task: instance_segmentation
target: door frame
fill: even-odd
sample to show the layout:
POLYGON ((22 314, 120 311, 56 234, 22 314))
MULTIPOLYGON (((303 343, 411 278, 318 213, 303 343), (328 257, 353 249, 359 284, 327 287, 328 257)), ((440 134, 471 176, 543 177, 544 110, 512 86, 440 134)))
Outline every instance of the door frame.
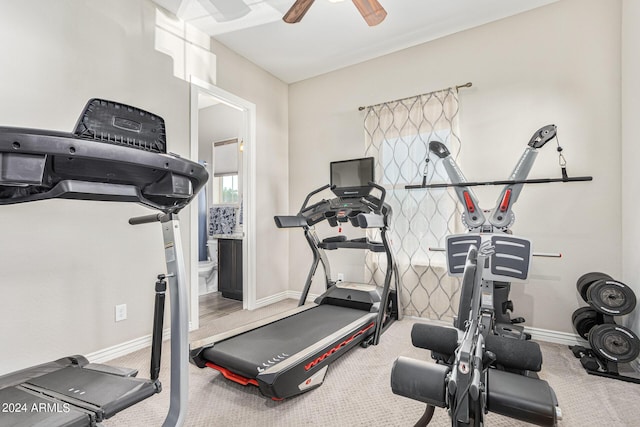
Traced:
MULTIPOLYGON (((190 156, 195 162, 198 157, 198 94, 210 95, 222 103, 243 112, 241 133, 238 137, 243 144, 242 169, 242 179, 243 197, 242 201, 243 217, 243 230, 244 234, 242 251, 243 257, 243 309, 252 310, 256 308, 256 196, 255 192, 256 184, 256 108, 255 104, 216 86, 192 76, 191 80, 190 103, 190 156)), ((190 276, 190 318, 191 330, 199 329, 198 270, 198 231, 197 204, 191 203, 190 208, 190 260, 189 264, 190 276)))

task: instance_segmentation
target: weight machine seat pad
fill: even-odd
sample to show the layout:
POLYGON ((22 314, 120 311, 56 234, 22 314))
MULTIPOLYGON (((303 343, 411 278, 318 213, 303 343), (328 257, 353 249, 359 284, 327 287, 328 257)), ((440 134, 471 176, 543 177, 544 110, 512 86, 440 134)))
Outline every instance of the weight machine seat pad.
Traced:
POLYGON ((266 369, 302 351, 346 326, 360 319, 375 319, 375 313, 370 313, 362 310, 325 304, 323 304, 235 336, 215 344, 202 352, 202 359, 225 368, 237 374, 250 378, 255 378, 259 373, 258 368, 266 369))
POLYGON ((557 401, 554 391, 546 381, 521 375, 490 368, 487 372, 487 409, 492 412, 537 425, 548 426, 556 425, 556 413, 557 401))
POLYGON ((21 427, 87 427, 93 425, 90 416, 86 413, 81 412, 75 409, 71 406, 62 402, 47 398, 41 395, 37 395, 15 387, 0 388, 0 403, 14 406, 3 408, 0 414, 0 425, 4 426, 21 427))
MULTIPOLYGON (((105 418, 109 418, 119 412, 153 395, 159 391, 156 383, 150 380, 119 376, 80 367, 67 367, 60 370, 32 379, 25 383, 25 387, 33 386, 53 392, 58 399, 63 400, 67 397, 75 400, 74 404, 80 401, 92 406, 100 407, 105 418)), ((88 405, 86 409, 92 409, 88 405)))

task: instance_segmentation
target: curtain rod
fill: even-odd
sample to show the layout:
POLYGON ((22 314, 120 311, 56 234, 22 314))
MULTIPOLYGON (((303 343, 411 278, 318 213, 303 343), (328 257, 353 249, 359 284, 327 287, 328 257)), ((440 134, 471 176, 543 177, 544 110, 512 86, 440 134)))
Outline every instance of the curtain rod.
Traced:
MULTIPOLYGON (((416 95, 412 96, 411 96, 391 101, 387 101, 382 103, 371 105, 366 107, 362 106, 358 107, 358 110, 361 111, 367 108, 372 107, 386 103, 397 102, 405 100, 411 98, 415 97, 416 95)), ((472 87, 472 83, 471 82, 467 82, 467 83, 455 86, 456 91, 457 91, 462 88, 465 88, 472 87)), ((427 93, 423 94, 422 95, 424 95, 428 94, 427 93)), ((434 92, 430 92, 428 93, 432 93, 434 92)), ((417 96, 421 96, 421 95, 417 95, 417 96)))

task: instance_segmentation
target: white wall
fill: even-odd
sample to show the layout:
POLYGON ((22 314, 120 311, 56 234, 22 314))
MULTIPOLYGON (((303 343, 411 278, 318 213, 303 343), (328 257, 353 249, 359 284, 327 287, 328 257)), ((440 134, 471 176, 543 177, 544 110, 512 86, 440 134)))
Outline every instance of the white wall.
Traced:
MULTIPOLYGON (((160 228, 150 225, 133 228, 126 223, 129 217, 151 212, 142 206, 90 202, 54 200, 0 208, 0 221, 3 236, 0 248, 0 291, 4 302, 0 311, 0 335, 3 343, 0 358, 0 374, 70 354, 86 354, 151 334, 154 277, 165 269, 160 228), (114 305, 128 304, 128 320, 115 324, 114 305)), ((186 157, 189 153, 189 84, 173 76, 172 58, 154 51, 155 7, 149 0, 68 0, 63 2, 43 0, 1 2, 0 53, 4 63, 0 69, 0 125, 71 131, 86 101, 92 97, 101 97, 137 106, 162 116, 167 124, 168 150, 186 157)), ((288 253, 286 235, 276 233, 271 216, 277 212, 287 212, 287 86, 222 46, 214 46, 218 56, 218 86, 258 104, 258 191, 264 217, 258 224, 259 244, 258 276, 261 280, 257 295, 269 295, 286 288, 286 268, 273 270, 265 253, 277 252, 286 257, 288 253)), ((188 214, 182 215, 184 244, 188 257, 188 214)))
MULTIPOLYGON (((640 251, 640 223, 638 215, 640 207, 640 169, 637 164, 640 160, 640 139, 638 135, 637 121, 640 116, 640 58, 638 54, 640 47, 640 2, 631 0, 623 0, 622 5, 622 196, 622 248, 623 262, 622 280, 634 290, 638 298, 640 298, 640 262, 638 262, 640 251)), ((627 322, 636 334, 640 334, 640 313, 638 308, 627 322)))
MULTIPOLYGON (((0 356, 0 373, 71 354, 91 352, 150 334, 155 276, 165 270, 160 229, 151 225, 133 228, 126 221, 131 216, 151 213, 148 209, 135 205, 56 200, 3 207, 0 211, 3 238, 0 247, 0 289, 5 303, 0 314, 0 332, 4 350, 0 356), (128 320, 114 324, 114 305, 128 304, 128 320)), ((168 149, 182 155, 188 154, 188 108, 188 85, 172 76, 170 58, 153 50, 154 9, 148 2, 120 0, 111 2, 79 1, 56 2, 28 0, 19 2, 3 2, 0 12, 3 24, 0 28, 0 38, 8 42, 0 44, 0 55, 4 58, 0 73, 0 120, 2 125, 71 131, 87 100, 92 97, 101 97, 137 106, 162 116, 166 120, 168 149)))
POLYGON ((288 198, 289 171, 288 158, 289 134, 288 99, 289 87, 283 82, 227 48, 213 39, 212 48, 218 58, 217 86, 255 104, 257 113, 256 156, 258 160, 255 173, 256 179, 257 232, 256 237, 256 271, 257 283, 256 296, 258 300, 289 290, 289 277, 288 262, 289 258, 288 231, 277 229, 273 219, 273 215, 290 213, 288 198))
MULTIPOLYGON (((584 272, 598 270, 617 276, 621 275, 620 216, 620 2, 607 0, 565 0, 548 6, 291 85, 289 98, 290 148, 290 201, 292 209, 299 206, 308 191, 327 182, 329 161, 357 157, 364 155, 363 113, 357 107, 414 95, 472 81, 474 87, 460 90, 463 152, 461 164, 469 180, 506 179, 535 129, 550 123, 558 125, 560 141, 565 150, 570 175, 594 175, 592 183, 527 186, 515 208, 516 220, 513 232, 533 239, 535 251, 563 252, 563 259, 535 259, 531 279, 527 285, 514 285, 512 293, 517 314, 525 317, 529 326, 572 333, 571 314, 582 303, 575 289, 575 281, 584 272)), ((290 239, 290 254, 304 254, 291 260, 290 275, 292 290, 302 287, 311 256, 301 235, 292 232, 290 239)), ((530 177, 560 176, 554 142, 540 152, 530 177)), ((342 269, 347 279, 356 280, 363 270, 360 256, 344 252, 332 266, 334 275, 342 269)), ((499 188, 477 190, 482 206, 491 209, 498 195, 499 188)), ((317 279, 312 292, 321 291, 317 279)))

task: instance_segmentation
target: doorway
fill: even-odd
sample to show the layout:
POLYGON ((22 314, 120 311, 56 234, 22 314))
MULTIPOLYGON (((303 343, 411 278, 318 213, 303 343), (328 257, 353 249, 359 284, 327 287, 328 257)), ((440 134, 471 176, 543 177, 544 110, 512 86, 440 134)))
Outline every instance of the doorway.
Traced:
POLYGON ((191 254, 189 266, 190 276, 191 330, 198 329, 203 321, 221 316, 226 310, 236 310, 241 302, 241 309, 255 309, 255 193, 255 147, 256 109, 254 104, 209 83, 193 78, 191 82, 190 131, 190 155, 193 160, 206 162, 210 175, 209 182, 201 195, 199 204, 192 204, 190 219, 191 254), (224 278, 221 282, 217 251, 220 246, 227 254, 228 243, 232 243, 234 257, 232 265, 226 255, 222 255, 223 271, 224 278), (238 280, 237 289, 229 291, 229 265, 234 266, 235 276, 238 280), (209 274, 203 274, 206 264, 200 260, 216 265, 209 274), (220 291, 228 297, 224 299, 220 291), (219 161, 216 167, 216 155, 219 161))

